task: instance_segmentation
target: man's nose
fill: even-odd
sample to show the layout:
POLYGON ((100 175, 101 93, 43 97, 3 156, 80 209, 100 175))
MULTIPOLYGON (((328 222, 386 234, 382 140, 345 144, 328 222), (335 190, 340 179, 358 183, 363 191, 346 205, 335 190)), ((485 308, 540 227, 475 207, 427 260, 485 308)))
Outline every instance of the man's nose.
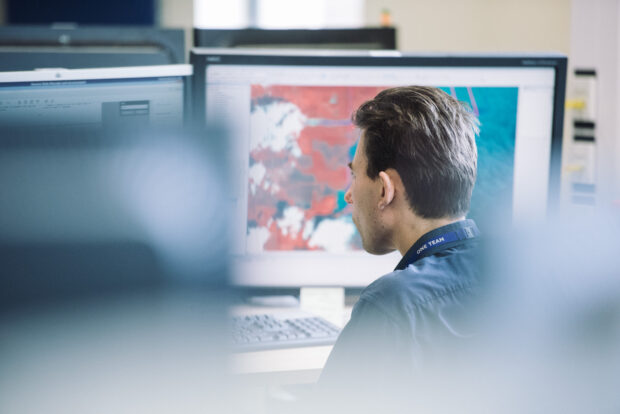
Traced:
POLYGON ((351 188, 349 187, 346 192, 344 198, 347 203, 352 204, 353 202, 351 190, 351 188))

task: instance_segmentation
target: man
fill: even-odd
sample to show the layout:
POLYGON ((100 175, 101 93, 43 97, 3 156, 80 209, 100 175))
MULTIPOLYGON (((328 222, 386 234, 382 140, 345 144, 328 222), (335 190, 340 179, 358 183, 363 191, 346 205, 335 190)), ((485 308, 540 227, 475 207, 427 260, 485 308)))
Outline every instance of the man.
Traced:
POLYGON ((365 401, 387 401, 412 391, 409 386, 418 374, 442 358, 442 352, 470 335, 469 327, 460 318, 476 295, 479 278, 476 256, 478 231, 474 222, 465 218, 476 178, 477 156, 475 137, 478 131, 478 120, 459 102, 437 88, 412 86, 384 90, 373 99, 362 104, 353 116, 354 123, 362 131, 353 161, 349 164, 353 179, 344 199, 353 207, 353 219, 360 233, 364 249, 373 254, 384 254, 397 249, 403 256, 393 272, 380 278, 364 289, 326 364, 318 386, 338 397, 353 393, 361 405, 365 401))

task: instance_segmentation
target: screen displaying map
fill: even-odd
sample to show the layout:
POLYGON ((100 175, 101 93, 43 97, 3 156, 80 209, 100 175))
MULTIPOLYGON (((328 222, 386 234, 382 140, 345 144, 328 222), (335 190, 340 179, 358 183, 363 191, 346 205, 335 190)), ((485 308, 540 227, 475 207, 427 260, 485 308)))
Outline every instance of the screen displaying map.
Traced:
MULTIPOLYGON (((340 253, 361 249, 361 242, 351 218, 350 208, 343 198, 350 183, 350 174, 347 165, 353 158, 359 133, 352 125, 351 114, 363 102, 371 98, 387 87, 262 85, 252 84, 251 90, 250 139, 248 197, 247 248, 249 253, 268 251, 318 250, 333 253, 340 253)), ((517 87, 457 87, 441 89, 467 104, 481 121, 481 131, 478 139, 478 178, 474 192, 469 217, 480 220, 489 214, 510 219, 518 91, 517 87)))

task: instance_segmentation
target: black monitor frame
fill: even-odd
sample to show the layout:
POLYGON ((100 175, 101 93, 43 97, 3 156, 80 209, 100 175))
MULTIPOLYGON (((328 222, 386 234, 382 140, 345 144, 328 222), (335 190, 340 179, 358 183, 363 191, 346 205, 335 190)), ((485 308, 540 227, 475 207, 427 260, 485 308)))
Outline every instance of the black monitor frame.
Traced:
POLYGON ((394 52, 387 54, 374 54, 370 52, 353 54, 349 53, 340 55, 315 53, 309 54, 278 53, 273 51, 265 51, 265 53, 246 53, 230 50, 220 53, 213 49, 203 50, 196 48, 190 52, 190 63, 194 66, 193 85, 193 120, 199 125, 205 125, 206 104, 205 100, 206 76, 207 67, 211 65, 237 64, 258 65, 374 66, 419 67, 523 67, 552 68, 555 72, 555 86, 553 104, 552 134, 547 209, 548 214, 556 213, 560 201, 561 163, 567 71, 567 56, 559 54, 483 55, 417 55, 394 52))
POLYGON ((90 54, 105 53, 101 49, 106 48, 106 55, 117 55, 113 49, 118 49, 118 55, 131 53, 122 49, 137 48, 152 49, 154 53, 161 55, 158 59, 164 59, 158 62, 149 62, 144 64, 177 64, 186 63, 184 29, 163 29, 146 26, 111 26, 45 25, 16 25, 0 27, 0 56, 6 62, 2 66, 3 70, 30 70, 50 66, 46 59, 50 53, 61 54, 63 58, 61 66, 52 64, 52 67, 77 68, 127 66, 135 66, 135 59, 128 60, 128 64, 124 64, 122 59, 106 59, 91 63, 86 59, 80 59, 79 64, 72 62, 71 54, 90 54), (41 57, 34 59, 28 57, 38 53, 41 57))
POLYGON ((396 50, 396 29, 392 27, 368 27, 370 28, 316 29, 260 29, 256 28, 238 29, 206 29, 194 28, 194 47, 223 47, 227 48, 238 47, 288 47, 319 47, 326 48, 375 49, 396 50))

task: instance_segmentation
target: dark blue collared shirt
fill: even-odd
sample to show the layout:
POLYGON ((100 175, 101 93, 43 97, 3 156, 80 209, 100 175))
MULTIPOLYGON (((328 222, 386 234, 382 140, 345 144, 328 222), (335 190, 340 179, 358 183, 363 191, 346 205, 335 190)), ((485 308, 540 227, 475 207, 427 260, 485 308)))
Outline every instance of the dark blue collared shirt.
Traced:
POLYGON ((352 312, 351 319, 342 332, 330 355, 319 381, 319 387, 336 393, 344 391, 376 394, 406 385, 421 367, 441 357, 446 348, 472 336, 471 326, 464 322, 463 317, 476 299, 480 280, 480 267, 478 261, 478 231, 473 220, 462 220, 434 230, 421 237, 404 256, 393 272, 381 277, 364 289, 352 312))

